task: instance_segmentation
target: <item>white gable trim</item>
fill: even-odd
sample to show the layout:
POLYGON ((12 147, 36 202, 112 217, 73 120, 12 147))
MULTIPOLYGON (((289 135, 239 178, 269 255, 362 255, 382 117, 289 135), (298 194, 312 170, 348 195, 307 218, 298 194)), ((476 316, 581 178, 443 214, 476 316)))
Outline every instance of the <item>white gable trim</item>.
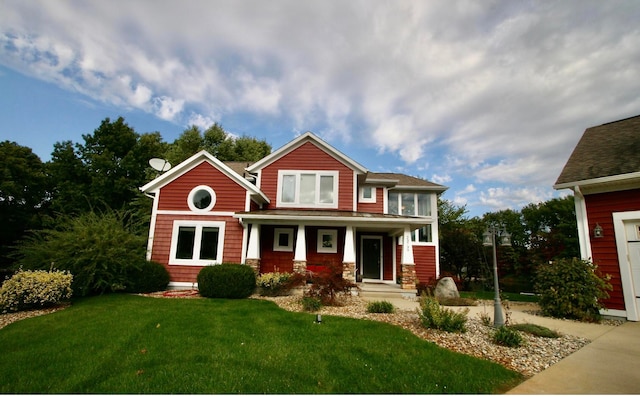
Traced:
POLYGON ((253 195, 259 197, 259 201, 269 203, 270 201, 264 193, 254 185, 243 178, 230 168, 205 150, 202 150, 162 175, 149 182, 140 188, 141 192, 152 193, 157 191, 161 188, 185 174, 197 166, 206 161, 216 168, 228 177, 240 185, 253 195))
POLYGON ((347 165, 357 172, 364 173, 368 172, 366 168, 345 155, 327 143, 311 132, 306 132, 269 155, 247 168, 247 172, 255 173, 270 164, 308 142, 312 143, 339 161, 347 165))

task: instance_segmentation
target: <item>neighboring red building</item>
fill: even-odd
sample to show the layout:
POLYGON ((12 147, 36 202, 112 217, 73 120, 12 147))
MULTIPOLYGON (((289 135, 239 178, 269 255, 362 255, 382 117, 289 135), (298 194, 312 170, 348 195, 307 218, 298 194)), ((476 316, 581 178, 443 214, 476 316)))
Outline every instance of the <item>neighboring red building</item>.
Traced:
POLYGON ((603 273, 611 275, 613 290, 605 304, 607 309, 603 314, 623 317, 633 321, 640 321, 640 115, 609 123, 587 129, 571 155, 553 188, 560 189, 572 189, 574 193, 581 254, 582 258, 592 260, 603 273))
POLYGON ((329 264, 342 264, 344 277, 352 280, 396 284, 413 289, 417 279, 425 283, 439 275, 437 196, 447 188, 421 179, 395 173, 372 173, 308 131, 289 143, 256 163, 236 162, 224 163, 203 150, 139 189, 154 199, 148 245, 148 259, 164 264, 171 275, 170 288, 187 288, 195 286, 197 274, 203 266, 225 263, 246 263, 260 273, 277 271, 284 272, 315 270, 329 264))

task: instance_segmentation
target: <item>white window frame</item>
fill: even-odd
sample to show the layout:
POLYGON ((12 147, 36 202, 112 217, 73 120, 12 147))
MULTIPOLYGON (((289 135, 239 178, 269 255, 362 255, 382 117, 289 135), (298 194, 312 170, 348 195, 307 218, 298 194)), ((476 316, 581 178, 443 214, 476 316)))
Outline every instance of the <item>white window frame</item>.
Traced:
POLYGON ((277 197, 277 206, 285 208, 325 208, 334 209, 338 208, 339 196, 339 171, 301 170, 278 170, 277 197), (315 175, 315 196, 314 203, 301 203, 300 198, 301 176, 311 174, 315 175), (320 203, 320 193, 321 177, 330 176, 333 178, 333 203, 320 203), (285 176, 294 176, 295 182, 294 201, 290 203, 282 201, 282 195, 283 181, 285 176))
POLYGON ((221 264, 223 260, 223 252, 225 236, 225 222, 215 221, 199 221, 175 220, 173 224, 169 262, 169 265, 203 266, 210 265, 221 264), (194 256, 199 254, 201 246, 203 228, 208 227, 213 227, 218 228, 218 234, 217 257, 215 260, 206 259, 202 260, 198 258, 192 259, 182 259, 176 258, 177 252, 178 236, 180 227, 195 227, 194 250, 194 256))
MULTIPOLYGON (((398 198, 397 203, 398 213, 394 215, 410 216, 423 217, 429 217, 433 216, 433 201, 430 193, 424 192, 398 191, 393 190, 386 193, 388 194, 392 193, 397 194, 398 198), (402 212, 402 194, 409 194, 413 195, 414 214, 408 215, 404 215, 402 212), (428 207, 429 213, 424 215, 418 215, 419 203, 418 196, 422 194, 426 196, 428 207)), ((387 205, 388 214, 392 214, 388 211, 389 205, 387 205)))
POLYGON ((204 185, 199 185, 192 189, 189 194, 187 200, 188 205, 191 211, 201 213, 210 211, 214 207, 216 203, 216 195, 214 190, 210 186, 204 185), (199 190, 204 190, 208 192, 211 196, 211 203, 205 208, 199 209, 201 208, 196 207, 193 201, 195 195, 199 190))
POLYGON ((359 202, 362 203, 376 203, 376 187, 370 186, 364 186, 359 189, 359 202), (365 189, 370 189, 371 191, 371 197, 368 198, 364 196, 365 189))
MULTIPOLYGON (((431 229, 430 236, 431 234, 431 241, 428 242, 418 241, 419 233, 419 229, 414 230, 411 234, 412 238, 412 245, 416 246, 417 245, 428 245, 432 246, 435 245, 433 233, 433 223, 429 223, 424 225, 421 227, 425 227, 429 226, 431 229)), ((398 245, 403 245, 403 236, 399 236, 398 239, 398 245)))
POLYGON ((338 231, 330 229, 319 229, 317 239, 317 253, 337 253, 338 247, 338 231), (330 236, 332 243, 332 247, 325 247, 323 244, 324 240, 324 236, 330 236))
POLYGON ((273 250, 281 252, 293 252, 293 228, 275 228, 274 233, 274 239, 273 250), (279 240, 281 235, 285 234, 288 235, 288 245, 286 246, 279 245, 279 240))

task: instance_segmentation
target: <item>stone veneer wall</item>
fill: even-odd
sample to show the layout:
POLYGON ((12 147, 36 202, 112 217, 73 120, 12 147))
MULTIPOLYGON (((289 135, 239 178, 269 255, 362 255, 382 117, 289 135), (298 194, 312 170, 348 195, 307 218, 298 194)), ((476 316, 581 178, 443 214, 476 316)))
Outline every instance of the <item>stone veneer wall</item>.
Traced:
POLYGON ((245 264, 253 269, 256 275, 259 275, 260 273, 260 259, 246 259, 245 264))
POLYGON ((344 262, 343 265, 343 279, 353 282, 356 282, 355 275, 355 263, 351 262, 344 262))
POLYGON ((307 262, 305 261, 295 261, 294 259, 293 266, 293 271, 297 273, 300 273, 305 274, 306 272, 307 266, 307 262))
POLYGON ((401 289, 416 289, 416 279, 415 264, 401 264, 401 281, 402 279, 401 289))

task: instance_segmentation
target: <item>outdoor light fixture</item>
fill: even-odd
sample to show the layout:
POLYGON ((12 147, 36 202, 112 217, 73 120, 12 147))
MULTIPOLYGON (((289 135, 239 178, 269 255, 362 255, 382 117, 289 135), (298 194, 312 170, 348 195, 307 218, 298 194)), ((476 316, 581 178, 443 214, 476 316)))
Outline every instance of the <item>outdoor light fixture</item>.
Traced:
POLYGON ((603 228, 598 224, 600 223, 596 223, 596 226, 594 227, 593 234, 594 238, 602 238, 603 236, 603 228))
POLYGON ((501 246, 511 246, 511 235, 505 230, 504 226, 490 225, 483 234, 483 246, 492 246, 493 260, 494 286, 494 327, 499 327, 504 325, 504 321, 499 292, 499 287, 497 265, 496 242, 496 238, 498 236, 501 246))
POLYGON ((318 324, 321 324, 322 323, 322 319, 321 314, 317 314, 316 316, 316 320, 314 321, 318 324))

